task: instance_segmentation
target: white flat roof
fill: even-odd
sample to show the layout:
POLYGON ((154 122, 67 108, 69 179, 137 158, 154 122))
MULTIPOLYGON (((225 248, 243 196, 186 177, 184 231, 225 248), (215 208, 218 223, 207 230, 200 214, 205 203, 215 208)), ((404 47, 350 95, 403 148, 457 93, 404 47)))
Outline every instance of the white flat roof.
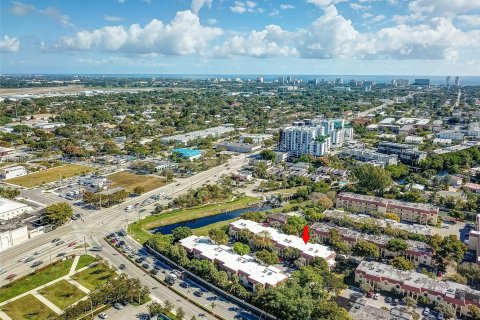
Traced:
POLYGON ((230 247, 223 245, 216 245, 210 242, 209 237, 200 237, 193 235, 179 241, 181 245, 190 251, 194 250, 210 260, 214 260, 221 265, 228 269, 236 272, 240 272, 247 275, 247 277, 257 283, 266 284, 273 286, 289 278, 278 268, 271 266, 266 267, 256 262, 253 257, 247 255, 241 256, 233 252, 233 251, 230 247))
POLYGON ((268 232, 274 242, 281 246, 288 247, 292 247, 298 249, 302 254, 307 255, 311 257, 319 257, 323 258, 330 264, 334 263, 333 259, 327 259, 335 252, 326 246, 314 243, 309 242, 305 243, 302 238, 293 235, 289 235, 282 233, 275 228, 267 227, 250 220, 245 220, 241 219, 233 222, 229 225, 239 229, 247 229, 256 234, 263 232, 268 232))
POLYGON ((3 198, 0 198, 0 214, 3 213, 27 207, 27 205, 22 203, 21 203, 11 200, 3 198))

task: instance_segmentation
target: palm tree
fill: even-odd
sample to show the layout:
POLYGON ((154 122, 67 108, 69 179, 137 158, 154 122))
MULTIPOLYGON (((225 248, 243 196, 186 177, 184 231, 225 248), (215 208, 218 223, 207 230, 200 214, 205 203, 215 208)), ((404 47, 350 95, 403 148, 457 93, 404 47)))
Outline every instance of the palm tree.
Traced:
POLYGON ((214 310, 216 306, 215 302, 213 302, 210 304, 211 310, 212 308, 212 313, 214 313, 214 310))

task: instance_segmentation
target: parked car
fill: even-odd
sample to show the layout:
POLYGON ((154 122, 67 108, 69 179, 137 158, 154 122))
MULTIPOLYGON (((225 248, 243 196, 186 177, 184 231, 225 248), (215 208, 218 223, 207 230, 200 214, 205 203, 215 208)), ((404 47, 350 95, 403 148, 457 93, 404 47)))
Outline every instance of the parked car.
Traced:
POLYGON ((375 300, 378 300, 380 298, 380 294, 379 293, 375 293, 373 296, 374 301, 375 300))
POLYGON ((399 299, 397 298, 396 297, 393 301, 393 305, 396 306, 399 304, 399 299))
POLYGON ((144 257, 138 257, 135 261, 138 263, 142 263, 145 259, 144 257))
POLYGON ((368 291, 370 292, 367 292, 367 298, 372 298, 374 294, 372 291, 368 291))
POLYGON ((147 263, 143 263, 142 266, 143 268, 148 269, 150 268, 149 264, 147 263))
POLYGON ((120 303, 115 303, 113 306, 115 309, 120 310, 124 308, 124 306, 120 303))
POLYGON ((392 298, 387 296, 385 299, 385 302, 388 303, 392 303, 392 298))
POLYGON ((437 316, 437 319, 440 320, 444 320, 444 317, 443 313, 439 312, 437 316))
POLYGON ((119 267, 120 270, 124 270, 126 268, 125 264, 120 264, 119 267))
POLYGON ((198 297, 199 297, 203 296, 203 292, 200 290, 198 290, 194 292, 194 295, 198 297))
POLYGON ((180 286, 183 288, 188 288, 189 286, 190 285, 186 282, 184 281, 180 283, 180 286))
POLYGON ((430 310, 427 306, 423 311, 422 314, 426 316, 430 314, 430 310))
POLYGON ((107 319, 108 317, 108 315, 104 312, 103 312, 98 315, 100 319, 107 319))
POLYGON ((150 274, 156 275, 160 272, 156 269, 152 269, 150 272, 152 273, 150 274))

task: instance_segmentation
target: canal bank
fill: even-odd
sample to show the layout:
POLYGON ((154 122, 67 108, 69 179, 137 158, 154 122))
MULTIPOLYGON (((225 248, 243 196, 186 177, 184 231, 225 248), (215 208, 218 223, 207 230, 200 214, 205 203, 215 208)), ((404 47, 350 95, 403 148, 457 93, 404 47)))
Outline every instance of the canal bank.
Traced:
POLYGON ((229 202, 215 204, 211 204, 185 209, 177 210, 166 213, 151 215, 129 225, 128 231, 134 239, 143 244, 153 235, 149 230, 163 226, 215 215, 248 207, 258 206, 261 201, 259 198, 251 197, 242 197, 229 202))

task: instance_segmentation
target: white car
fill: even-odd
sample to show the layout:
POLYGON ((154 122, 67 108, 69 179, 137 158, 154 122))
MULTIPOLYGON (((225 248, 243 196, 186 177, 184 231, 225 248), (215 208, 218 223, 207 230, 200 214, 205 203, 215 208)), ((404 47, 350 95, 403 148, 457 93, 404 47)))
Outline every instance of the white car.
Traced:
POLYGON ((103 312, 98 315, 99 317, 99 318, 103 319, 107 319, 108 317, 108 315, 104 312, 103 312))
POLYGON ((373 296, 374 301, 375 300, 378 300, 380 296, 380 294, 379 293, 375 293, 373 296))
POLYGON ((427 306, 423 311, 423 315, 425 315, 425 316, 430 314, 430 310, 427 306))

